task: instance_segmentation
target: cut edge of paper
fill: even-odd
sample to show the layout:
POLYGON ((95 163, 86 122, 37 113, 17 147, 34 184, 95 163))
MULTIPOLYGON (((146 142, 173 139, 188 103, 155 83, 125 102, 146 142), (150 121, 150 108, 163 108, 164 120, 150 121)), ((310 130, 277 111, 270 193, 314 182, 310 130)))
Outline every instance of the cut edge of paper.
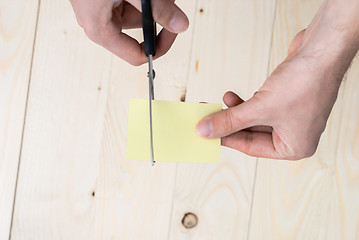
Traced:
MULTIPOLYGON (((200 137, 196 134, 195 127, 199 120, 222 109, 222 104, 216 104, 193 103, 185 102, 176 102, 153 100, 152 105, 154 153, 155 161, 162 162, 198 162, 209 163, 220 162, 220 138, 214 139, 205 139, 200 137)), ((126 151, 126 159, 131 160, 137 160, 150 161, 150 143, 149 120, 149 101, 145 99, 135 99, 131 98, 129 103, 127 142, 126 151)))

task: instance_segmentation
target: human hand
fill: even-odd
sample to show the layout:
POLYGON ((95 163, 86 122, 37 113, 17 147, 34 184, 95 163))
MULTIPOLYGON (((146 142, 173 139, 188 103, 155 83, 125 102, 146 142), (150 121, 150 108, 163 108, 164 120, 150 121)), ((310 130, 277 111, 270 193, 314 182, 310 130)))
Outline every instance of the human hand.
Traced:
MULTIPOLYGON (((123 29, 138 28, 142 26, 141 4, 141 0, 96 0, 92 1, 84 0, 70 0, 79 24, 84 30, 86 34, 91 40, 107 49, 116 55, 133 65, 140 65, 146 62, 147 58, 144 50, 143 43, 139 44, 137 40, 122 32, 123 29)), ((154 20, 160 24, 163 28, 157 37, 156 55, 155 58, 158 58, 166 53, 173 43, 178 33, 185 31, 188 27, 188 20, 186 16, 179 7, 177 7, 173 0, 152 0, 152 10, 154 20)))
POLYGON ((278 159, 296 160, 311 156, 315 153, 321 135, 325 128, 327 120, 336 99, 341 80, 351 60, 343 59, 347 54, 340 57, 331 58, 332 54, 318 54, 308 55, 306 50, 303 46, 303 39, 309 38, 303 30, 292 42, 288 56, 283 63, 279 65, 253 97, 245 101, 232 92, 227 92, 223 98, 224 102, 229 108, 202 119, 197 126, 197 133, 201 136, 207 138, 222 138, 222 145, 235 149, 251 156, 278 159), (347 63, 341 67, 339 63, 347 63))

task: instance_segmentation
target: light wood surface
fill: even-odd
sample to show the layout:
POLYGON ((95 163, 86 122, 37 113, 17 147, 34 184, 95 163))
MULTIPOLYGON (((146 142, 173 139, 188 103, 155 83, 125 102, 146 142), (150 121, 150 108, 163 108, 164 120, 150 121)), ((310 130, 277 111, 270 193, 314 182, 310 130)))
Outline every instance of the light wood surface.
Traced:
POLYGON ((334 184, 334 202, 333 217, 329 220, 334 228, 331 237, 333 239, 359 239, 359 162, 359 96, 358 92, 359 86, 359 62, 357 58, 347 74, 347 78, 344 82, 342 87, 343 91, 342 103, 342 107, 340 115, 340 125, 338 125, 339 131, 336 149, 333 171, 335 175, 333 180, 334 184))
POLYGON ((12 232, 12 239, 90 239, 93 217, 95 211, 92 193, 96 182, 100 164, 99 160, 108 84, 110 73, 111 54, 88 40, 77 24, 69 2, 60 0, 41 1, 33 61, 31 81, 27 110, 22 151, 12 232))
POLYGON ((36 24, 38 5, 37 1, 32 1, 0 1, 0 239, 7 239, 9 235, 18 166, 19 161, 26 104, 31 66, 34 38, 36 30, 36 24))
MULTIPOLYGON (((217 103, 222 102, 222 97, 226 91, 231 90, 236 92, 246 99, 252 95, 260 86, 266 77, 267 65, 269 58, 271 35, 274 13, 275 1, 231 0, 221 4, 215 1, 199 1, 195 21, 195 30, 193 36, 193 46, 191 56, 186 100, 190 102, 208 102, 217 103)), ((246 239, 255 167, 255 158, 246 156, 236 151, 226 148, 222 148, 221 160, 220 164, 211 164, 207 165, 192 163, 179 163, 176 180, 170 239, 246 239), (192 229, 184 229, 180 221, 186 211, 195 213, 198 218, 198 226, 192 229)))
MULTIPOLYGON (((217 164, 173 163, 158 163, 152 168, 149 162, 125 160, 128 103, 130 98, 148 98, 147 66, 133 67, 90 41, 78 25, 68 0, 20 1, 0 0, 0 239, 135 239, 174 239, 359 239, 359 93, 359 62, 354 63, 341 87, 339 95, 315 156, 299 162, 289 162, 253 158, 227 148, 222 148, 221 162, 217 164), (191 213, 183 225, 182 220, 186 213, 191 213), (15 189, 19 161, 19 167, 16 196, 15 189), (13 212, 14 195, 16 199, 13 212)), ((223 94, 230 89, 246 100, 258 89, 271 71, 284 59, 290 42, 297 32, 308 25, 322 0, 229 0, 222 2, 207 0, 186 1, 179 0, 178 4, 190 18, 190 27, 187 32, 180 35, 168 54, 155 62, 155 98, 161 100, 221 103, 223 94)), ((141 41, 141 29, 127 32, 141 41)))
MULTIPOLYGON (((96 193, 93 237, 99 239, 168 239, 169 234, 177 165, 176 163, 159 162, 153 168, 149 162, 137 161, 129 161, 125 159, 125 148, 127 129, 127 118, 129 98, 148 98, 147 64, 140 67, 134 67, 113 56, 111 67, 108 95, 101 148, 100 165, 96 185, 96 193)), ((164 57, 154 62, 154 69, 156 73, 154 89, 156 99, 163 100, 179 101, 185 94, 192 40, 193 25, 191 25, 187 32, 177 39, 171 51, 164 57)), ((192 21, 195 14, 196 1, 180 1, 179 4, 192 21)), ((143 39, 141 30, 128 31, 138 39, 143 39)))
MULTIPOLYGON (((359 213, 357 204, 353 202, 358 200, 358 193, 359 182, 357 177, 347 177, 347 167, 352 166, 352 170, 358 174, 358 169, 354 168, 356 159, 352 153, 354 149, 358 149, 359 145, 353 147, 355 136, 351 135, 358 123, 358 116, 354 113, 358 107, 357 93, 353 94, 359 86, 358 79, 358 64, 354 64, 349 72, 348 79, 343 82, 325 131, 322 136, 317 152, 313 157, 295 162, 260 159, 258 168, 251 225, 249 235, 251 239, 358 239, 359 235, 357 230, 359 213), (343 141, 352 146, 349 152, 351 156, 346 159, 343 155, 346 148, 338 144, 343 141), (352 126, 348 127, 347 119, 351 119, 352 126), (351 138, 342 136, 350 134, 351 138)), ((287 50, 291 41, 297 33, 308 25, 320 5, 321 1, 300 0, 292 1, 279 0, 277 5, 275 25, 273 33, 273 44, 270 68, 273 69, 285 58, 287 50)))

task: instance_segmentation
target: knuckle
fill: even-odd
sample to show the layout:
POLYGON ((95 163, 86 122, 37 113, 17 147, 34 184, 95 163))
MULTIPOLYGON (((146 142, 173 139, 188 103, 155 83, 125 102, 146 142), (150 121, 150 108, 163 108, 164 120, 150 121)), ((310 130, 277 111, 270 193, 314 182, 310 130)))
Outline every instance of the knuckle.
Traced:
POLYGON ((230 108, 222 112, 226 115, 223 116, 223 114, 220 119, 221 119, 220 124, 221 124, 224 131, 228 133, 232 133, 234 132, 245 128, 246 121, 240 116, 237 116, 236 111, 236 109, 232 108, 230 108))
POLYGON ((316 151, 317 147, 312 145, 311 145, 309 146, 308 146, 304 149, 302 153, 299 157, 301 158, 299 159, 308 158, 314 155, 316 151))
POLYGON ((89 21, 88 19, 81 17, 77 17, 77 21, 80 27, 84 29, 85 30, 90 26, 89 21))
POLYGON ((230 109, 229 113, 229 117, 231 121, 231 123, 233 127, 236 126, 241 126, 241 127, 246 125, 247 121, 247 118, 246 120, 243 114, 238 114, 238 112, 236 108, 231 108, 233 109, 230 109))
POLYGON ((135 66, 140 66, 145 62, 138 59, 134 59, 132 60, 127 61, 132 65, 135 66))
POLYGON ((224 120, 223 124, 225 128, 229 131, 232 131, 233 129, 233 114, 230 110, 226 110, 228 111, 225 111, 225 115, 223 119, 224 119, 224 120))
POLYGON ((306 158, 308 158, 314 155, 316 151, 317 147, 317 145, 310 144, 306 143, 308 144, 303 144, 294 148, 293 149, 287 156, 286 159, 291 160, 300 160, 306 158))
POLYGON ((164 11, 163 11, 158 7, 154 7, 153 14, 153 18, 157 21, 162 20, 164 17, 164 11))
POLYGON ((94 21, 90 20, 90 21, 83 22, 82 25, 80 25, 83 29, 88 38, 93 41, 103 46, 106 44, 107 40, 109 40, 109 32, 107 27, 106 24, 96 23, 94 21))
POLYGON ((82 15, 76 14, 75 13, 76 19, 76 20, 79 26, 84 29, 84 28, 86 24, 86 17, 85 19, 82 15))
POLYGON ((77 17, 77 22, 80 27, 84 29, 85 24, 84 23, 82 19, 78 18, 77 17))
POLYGON ((85 23, 83 26, 84 31, 85 33, 92 41, 97 42, 99 41, 99 33, 102 31, 100 31, 98 26, 94 24, 89 23, 85 23))
POLYGON ((148 61, 147 56, 143 53, 139 55, 136 54, 135 56, 135 54, 127 57, 129 57, 129 58, 125 60, 128 62, 128 63, 134 66, 140 66, 148 61))
POLYGON ((156 4, 158 5, 153 6, 153 17, 155 21, 161 22, 164 24, 169 24, 170 19, 172 18, 175 13, 172 7, 166 7, 160 4, 156 4))

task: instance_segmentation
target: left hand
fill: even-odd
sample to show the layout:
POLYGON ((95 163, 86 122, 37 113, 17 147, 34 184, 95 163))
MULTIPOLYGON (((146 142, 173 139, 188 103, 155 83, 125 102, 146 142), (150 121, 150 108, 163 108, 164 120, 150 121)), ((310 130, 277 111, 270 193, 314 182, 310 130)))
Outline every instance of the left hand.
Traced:
MULTIPOLYGON (((140 43, 135 39, 123 32, 124 29, 140 28, 142 24, 141 1, 139 0, 74 0, 70 0, 79 24, 84 30, 86 34, 90 39, 131 64, 138 66, 148 61, 144 50, 143 43, 140 43)), ((178 6, 174 2, 174 0, 152 0, 152 10, 154 20, 160 24, 163 28, 157 37, 156 55, 155 58, 158 58, 165 54, 171 47, 178 33, 185 31, 188 27, 188 18, 178 6)))

